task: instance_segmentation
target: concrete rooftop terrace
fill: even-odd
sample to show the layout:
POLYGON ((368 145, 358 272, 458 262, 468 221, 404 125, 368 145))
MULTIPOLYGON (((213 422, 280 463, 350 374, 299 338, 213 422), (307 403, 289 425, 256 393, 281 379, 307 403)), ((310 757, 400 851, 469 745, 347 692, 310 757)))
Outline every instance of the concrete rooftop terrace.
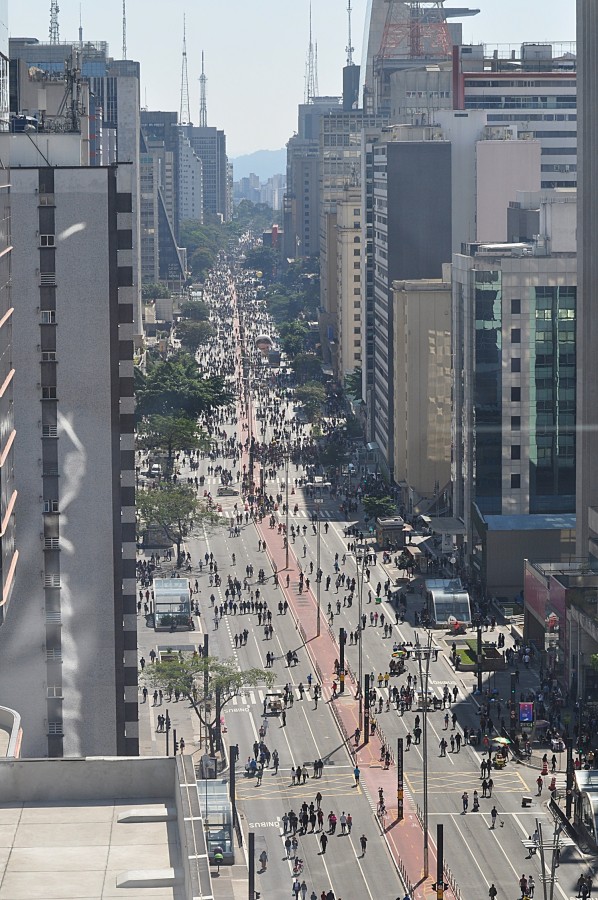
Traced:
POLYGON ((130 900, 161 898, 184 900, 212 897, 212 885, 192 758, 97 758, 0 760, 0 900, 106 900, 123 896, 130 900))
POLYGON ((185 900, 181 854, 175 810, 169 813, 175 821, 130 821, 132 810, 134 817, 169 812, 168 799, 164 798, 165 804, 160 808, 154 799, 112 802, 50 803, 12 803, 0 807, 0 899, 5 900, 86 898, 93 900, 123 896, 130 898, 168 898, 172 900, 185 900), (168 869, 175 883, 167 886, 168 869))

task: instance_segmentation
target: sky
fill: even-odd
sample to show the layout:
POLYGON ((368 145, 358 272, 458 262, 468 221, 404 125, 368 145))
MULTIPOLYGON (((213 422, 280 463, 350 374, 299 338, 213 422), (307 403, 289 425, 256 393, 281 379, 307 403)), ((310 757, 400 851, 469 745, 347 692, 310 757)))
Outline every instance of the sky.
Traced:
MULTIPOLYGON (((205 51, 207 83, 208 124, 225 129, 229 156, 234 157, 261 149, 280 149, 296 129, 297 104, 303 102, 309 29, 309 0, 127 0, 127 56, 141 62, 141 105, 151 109, 180 110, 180 101, 183 19, 186 15, 188 68, 192 121, 198 120, 201 50, 205 51)), ((525 41, 573 41, 575 37, 575 0, 447 0, 446 6, 470 6, 482 10, 478 16, 463 20, 464 42, 519 45, 525 41)), ((319 94, 340 95, 348 40, 347 0, 313 0, 313 37, 318 46, 319 94)), ((77 39, 80 9, 85 40, 108 41, 111 56, 122 57, 122 0, 59 0, 60 40, 77 39)), ((9 34, 48 40, 50 0, 9 0, 9 34)), ((367 0, 353 0, 353 42, 356 62, 360 62, 367 0)))

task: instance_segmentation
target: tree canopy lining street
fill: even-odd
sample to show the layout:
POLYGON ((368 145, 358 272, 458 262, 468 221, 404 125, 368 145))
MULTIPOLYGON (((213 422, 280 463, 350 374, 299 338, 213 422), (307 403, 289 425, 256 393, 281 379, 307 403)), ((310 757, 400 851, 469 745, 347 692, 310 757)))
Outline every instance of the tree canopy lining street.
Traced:
POLYGON ((183 450, 208 449, 210 445, 210 440, 208 436, 198 425, 196 421, 185 415, 175 415, 169 416, 155 415, 142 420, 138 430, 138 437, 139 445, 145 449, 165 451, 171 469, 174 453, 183 450))
POLYGON ((149 688, 172 692, 178 692, 187 699, 194 712, 208 733, 211 753, 218 749, 220 723, 218 715, 226 705, 245 688, 254 687, 261 684, 269 685, 273 683, 273 674, 259 668, 240 670, 233 659, 222 660, 215 658, 180 653, 173 659, 158 660, 141 671, 141 679, 149 688), (216 702, 217 693, 219 698, 219 711, 216 702))
POLYGON ((180 353, 177 357, 152 364, 146 374, 136 368, 136 395, 138 416, 185 414, 194 418, 205 412, 231 403, 233 398, 231 394, 225 387, 225 379, 219 375, 204 379, 199 371, 195 359, 190 355, 180 353))
POLYGON ((209 508, 206 502, 198 500, 193 489, 185 485, 163 483, 157 488, 153 487, 148 490, 142 489, 137 491, 136 498, 137 512, 140 520, 146 528, 156 524, 162 528, 166 536, 177 548, 177 559, 180 560, 182 543, 193 527, 200 522, 211 525, 220 524, 220 517, 209 508))

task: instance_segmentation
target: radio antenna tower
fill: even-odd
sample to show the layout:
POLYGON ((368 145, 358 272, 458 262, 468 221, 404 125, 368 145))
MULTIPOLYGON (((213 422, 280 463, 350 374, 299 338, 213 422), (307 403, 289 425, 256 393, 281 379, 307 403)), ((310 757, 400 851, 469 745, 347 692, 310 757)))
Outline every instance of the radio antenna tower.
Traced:
POLYGON ((202 71, 199 79, 200 83, 200 101, 199 124, 199 128, 207 128, 207 103, 206 88, 207 78, 205 74, 204 63, 204 53, 202 50, 202 71))
POLYGON ((305 103, 312 103, 314 99, 318 94, 317 55, 317 47, 314 47, 312 32, 312 6, 310 1, 309 18, 309 40, 307 60, 306 65, 305 88, 305 103))
POLYGON ((353 58, 354 48, 352 44, 352 13, 351 0, 348 0, 348 6, 347 10, 348 16, 348 44, 346 48, 347 56, 347 66, 353 66, 354 62, 353 58))
POLYGON ((189 86, 188 79, 187 52, 186 43, 186 18, 184 14, 183 31, 183 42, 182 59, 181 82, 180 109, 180 124, 190 124, 191 120, 190 113, 189 86))
POLYGON ((59 28, 58 15, 59 11, 58 0, 51 0, 50 11, 50 20, 49 35, 50 43, 55 44, 59 44, 59 28))
POLYGON ((122 59, 125 60, 127 59, 127 44, 126 21, 126 0, 123 0, 122 7, 123 7, 122 12, 122 59))
POLYGON ((80 11, 79 34, 79 51, 82 56, 83 50, 83 37, 82 14, 82 9, 80 3, 80 11))

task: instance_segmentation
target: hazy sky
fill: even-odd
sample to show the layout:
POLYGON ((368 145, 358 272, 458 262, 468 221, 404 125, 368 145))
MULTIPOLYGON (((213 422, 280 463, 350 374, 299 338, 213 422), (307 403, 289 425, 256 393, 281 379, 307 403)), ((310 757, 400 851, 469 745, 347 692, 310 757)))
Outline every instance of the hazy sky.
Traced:
MULTIPOLYGON (((201 49, 206 55, 209 123, 227 131, 229 155, 234 156, 260 149, 279 149, 296 128, 296 106, 303 98, 309 27, 309 0, 127 0, 127 32, 128 58, 141 61, 142 85, 142 104, 154 109, 180 109, 180 97, 183 14, 187 16, 188 65, 192 119, 197 122, 201 49)), ((447 6, 469 6, 482 9, 477 17, 464 20, 464 41, 519 45, 523 41, 570 41, 575 39, 575 0, 447 0, 447 6)), ((319 94, 340 94, 347 41, 347 0, 313 0, 313 33, 318 46, 319 94)), ((59 0, 60 40, 77 39, 81 7, 85 40, 108 40, 111 55, 120 59, 122 50, 122 0, 59 0)), ((9 27, 12 36, 31 36, 47 41, 50 0, 9 0, 9 27)), ((358 63, 361 57, 366 0, 353 0, 353 43, 358 63)))

